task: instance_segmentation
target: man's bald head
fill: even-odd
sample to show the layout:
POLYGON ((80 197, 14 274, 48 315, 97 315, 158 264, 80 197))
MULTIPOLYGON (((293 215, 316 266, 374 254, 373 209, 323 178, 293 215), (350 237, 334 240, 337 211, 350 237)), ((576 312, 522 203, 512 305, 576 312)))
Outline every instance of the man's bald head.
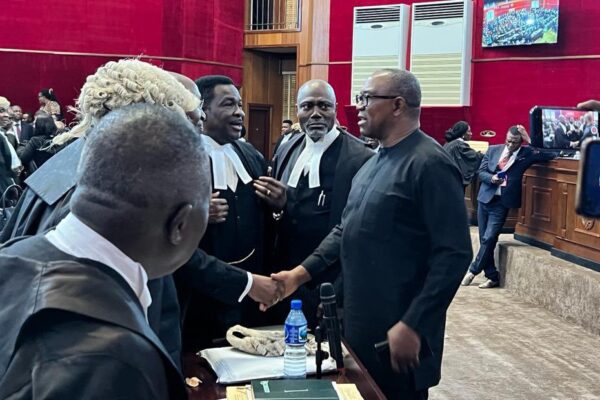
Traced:
POLYGON ((335 126, 336 116, 336 98, 335 93, 330 84, 323 80, 316 79, 309 81, 302 85, 298 91, 297 100, 297 116, 302 129, 312 140, 317 141, 330 131, 335 126))
POLYGON ((142 249, 135 259, 144 265, 150 277, 157 277, 170 273, 189 259, 205 231, 210 195, 210 181, 208 157, 203 147, 201 136, 197 134, 192 124, 180 114, 156 105, 137 104, 114 111, 106 115, 88 134, 78 170, 77 184, 71 203, 72 212, 128 254, 125 249, 142 249))
POLYGON ((297 95, 297 102, 299 103, 301 98, 305 97, 307 94, 312 92, 316 90, 322 93, 326 93, 335 104, 336 102, 336 97, 335 92, 332 86, 327 82, 323 80, 319 79, 315 79, 305 82, 299 89, 297 95))

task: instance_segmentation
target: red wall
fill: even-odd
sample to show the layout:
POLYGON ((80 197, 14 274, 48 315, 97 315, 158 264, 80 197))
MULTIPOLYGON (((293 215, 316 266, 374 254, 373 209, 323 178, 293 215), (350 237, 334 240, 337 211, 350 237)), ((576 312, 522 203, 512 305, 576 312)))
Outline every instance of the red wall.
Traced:
MULTIPOLYGON (((455 108, 425 107, 422 114, 422 128, 436 138, 441 139, 444 131, 459 119, 466 119, 471 124, 475 139, 479 139, 478 132, 487 129, 496 130, 497 136, 490 141, 496 143, 503 142, 505 133, 510 126, 518 123, 528 126, 528 111, 535 105, 575 106, 578 102, 592 98, 600 98, 600 81, 597 77, 600 65, 600 0, 561 0, 560 5, 558 43, 553 45, 541 45, 487 49, 481 48, 481 38, 483 15, 483 0, 474 0, 474 13, 472 83, 472 106, 455 108), (592 55, 592 59, 542 60, 523 61, 517 60, 493 60, 502 58, 583 56, 592 55)), ((349 62, 352 57, 352 31, 353 7, 402 3, 409 4, 424 2, 421 0, 331 0, 330 37, 330 62, 349 62)), ((339 118, 341 122, 350 124, 350 129, 356 129, 346 117, 344 107, 350 99, 351 64, 334 64, 329 66, 329 79, 335 90, 340 103, 339 118)))
POLYGON ((244 11, 244 0, 50 0, 44 1, 12 0, 3 2, 0 17, 0 95, 7 97, 12 103, 22 105, 27 112, 38 108, 37 95, 40 88, 53 87, 63 107, 72 103, 86 77, 107 61, 117 59, 122 55, 156 56, 150 61, 169 70, 183 73, 193 78, 206 74, 218 73, 231 76, 237 83, 241 83, 244 11), (59 54, 35 54, 32 50, 75 53, 71 55, 59 54), (186 60, 165 60, 160 57, 171 57, 186 60), (80 53, 93 53, 98 55, 89 56, 80 53), (227 64, 216 66, 213 62, 227 64))

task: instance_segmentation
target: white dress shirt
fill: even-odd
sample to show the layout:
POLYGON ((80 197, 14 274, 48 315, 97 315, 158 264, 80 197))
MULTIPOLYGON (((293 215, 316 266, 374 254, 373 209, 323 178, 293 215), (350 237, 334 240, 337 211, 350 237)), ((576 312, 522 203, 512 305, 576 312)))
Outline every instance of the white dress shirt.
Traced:
MULTIPOLYGON (((504 168, 498 172, 504 172, 508 170, 512 165, 516 159, 521 147, 519 147, 511 156, 508 161, 504 168)), ((509 153, 508 147, 506 145, 500 157, 499 162, 506 157, 509 153)), ((501 187, 505 187, 507 183, 506 178, 504 182, 504 183, 498 186, 497 190, 496 191, 496 195, 501 195, 501 187)))
POLYGON ((212 169, 213 185, 215 189, 222 190, 227 190, 228 186, 234 192, 236 191, 238 180, 242 180, 245 185, 252 181, 252 178, 245 168, 240 158, 233 148, 232 144, 221 145, 209 136, 204 134, 206 149, 212 161, 212 169))
POLYGON ((23 130, 22 129, 21 121, 14 121, 11 129, 13 134, 15 135, 18 144, 19 142, 20 144, 19 130, 23 130))
POLYGON ((324 153, 331 145, 340 134, 335 125, 331 130, 315 143, 308 135, 305 135, 305 147, 298 157, 290 175, 288 182, 289 187, 296 188, 302 174, 309 174, 309 188, 316 188, 320 186, 320 165, 321 159, 324 153))
POLYGON ((152 301, 147 285, 148 278, 145 270, 141 265, 130 258, 113 244, 81 221, 74 214, 70 213, 51 231, 46 234, 46 239, 60 251, 78 258, 84 258, 96 261, 116 271, 127 283, 136 295, 147 318, 147 310, 152 301))

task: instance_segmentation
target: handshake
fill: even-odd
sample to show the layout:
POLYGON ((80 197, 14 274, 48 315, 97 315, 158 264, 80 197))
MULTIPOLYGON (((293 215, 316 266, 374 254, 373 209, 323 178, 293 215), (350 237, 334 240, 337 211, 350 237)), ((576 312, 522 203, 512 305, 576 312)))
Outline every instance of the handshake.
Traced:
POLYGON ((298 289, 298 287, 307 282, 310 281, 311 277, 304 267, 301 265, 289 271, 283 271, 273 274, 269 277, 253 274, 253 282, 250 290, 248 296, 258 303, 261 311, 265 311, 280 301, 288 297, 298 289))

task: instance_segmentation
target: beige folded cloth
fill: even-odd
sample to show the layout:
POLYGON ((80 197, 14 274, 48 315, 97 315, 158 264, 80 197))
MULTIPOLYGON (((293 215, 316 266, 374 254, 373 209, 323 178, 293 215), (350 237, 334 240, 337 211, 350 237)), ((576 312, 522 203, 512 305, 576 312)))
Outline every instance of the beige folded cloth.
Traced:
MULTIPOLYGON (((228 330, 226 334, 226 338, 230 345, 235 348, 246 353, 270 357, 283 356, 285 348, 285 341, 284 332, 280 330, 275 331, 271 330, 262 330, 250 329, 239 325, 235 325, 228 330)), ((308 355, 315 355, 317 346, 314 335, 309 334, 307 339, 306 348, 308 355)), ((327 352, 327 347, 325 343, 322 348, 327 352)))

